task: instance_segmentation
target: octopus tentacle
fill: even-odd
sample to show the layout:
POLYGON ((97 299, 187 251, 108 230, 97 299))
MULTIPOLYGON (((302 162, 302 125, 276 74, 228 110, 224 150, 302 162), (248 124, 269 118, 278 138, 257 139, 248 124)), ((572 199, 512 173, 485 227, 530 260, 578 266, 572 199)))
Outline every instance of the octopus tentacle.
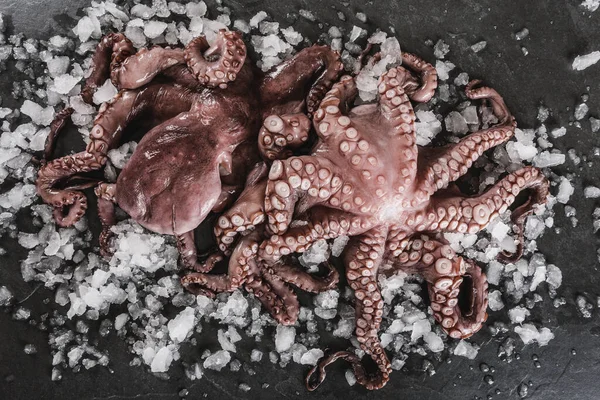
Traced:
POLYGON ((301 201, 303 207, 308 208, 317 204, 326 202, 333 195, 342 188, 342 181, 331 162, 323 158, 304 156, 300 156, 281 161, 277 160, 273 163, 269 172, 269 179, 265 193, 265 209, 268 219, 268 229, 275 233, 281 233, 288 229, 294 210, 297 201, 301 201))
MULTIPOLYGON (((356 335, 362 349, 373 358, 378 368, 377 373, 371 376, 361 372, 361 367, 355 367, 357 381, 368 389, 373 390, 381 388, 388 382, 391 369, 391 364, 378 338, 378 330, 382 320, 383 310, 383 302, 377 280, 378 269, 382 262, 387 231, 382 228, 375 228, 364 234, 353 238, 344 255, 346 272, 346 276, 350 286, 355 291, 356 325, 356 335)), ((324 367, 339 357, 346 359, 354 365, 358 365, 358 360, 344 351, 333 356, 327 357, 318 363, 318 368, 313 368, 306 379, 308 389, 313 391, 324 378, 324 367), (316 384, 310 384, 311 376, 320 368, 320 376, 316 384)))
POLYGON ((60 111, 52 122, 50 126, 50 130, 45 142, 44 151, 44 160, 50 160, 55 147, 56 141, 58 135, 65 126, 75 109, 68 107, 60 111))
POLYGON ((209 272, 213 269, 215 265, 223 259, 221 255, 217 254, 213 254, 209 255, 208 259, 203 263, 198 262, 198 257, 195 242, 195 235, 193 230, 182 234, 177 235, 177 245, 180 255, 182 264, 186 269, 190 269, 199 272, 204 273, 209 272))
POLYGON ((235 243, 235 239, 238 234, 245 232, 254 228, 265 220, 265 216, 263 207, 264 203, 264 195, 267 183, 264 179, 246 188, 235 203, 224 213, 218 219, 214 231, 219 248, 226 255, 230 253, 232 245, 235 243))
POLYGON ((271 275, 267 272, 263 270, 262 277, 248 282, 245 286, 248 291, 258 298, 274 319, 279 323, 283 325, 293 325, 297 320, 300 308, 297 297, 293 290, 284 282, 271 275))
POLYGON ((332 135, 337 136, 345 131, 352 130, 348 136, 352 139, 356 130, 351 125, 351 120, 347 115, 350 105, 358 92, 355 81, 351 76, 346 75, 342 77, 338 83, 334 84, 324 97, 315 113, 313 123, 317 133, 322 140, 332 135))
POLYGON ((120 89, 136 89, 150 82, 158 75, 167 69, 175 65, 185 63, 184 52, 180 49, 165 48, 157 46, 150 49, 145 48, 141 49, 135 54, 128 57, 123 61, 111 67, 111 79, 114 85, 120 89))
POLYGON ((103 37, 100 41, 93 56, 91 66, 91 72, 85 83, 81 93, 83 99, 87 104, 92 104, 93 100, 93 95, 97 88, 102 85, 105 81, 110 76, 116 87, 119 87, 118 79, 113 79, 112 72, 118 69, 123 61, 135 53, 135 48, 129 39, 124 35, 120 33, 112 33, 103 37))
POLYGON ((315 242, 322 239, 334 239, 342 235, 355 235, 364 233, 374 226, 374 222, 367 218, 363 218, 344 211, 326 208, 327 207, 313 207, 308 215, 306 224, 292 227, 285 232, 278 235, 273 235, 261 243, 259 252, 259 256, 262 260, 271 261, 277 261, 283 256, 296 252, 301 253, 305 251, 315 242))
POLYGON ((420 87, 406 87, 405 89, 409 97, 414 101, 424 103, 429 101, 433 96, 437 87, 437 72, 434 67, 417 56, 410 53, 402 53, 402 61, 403 65, 420 74, 422 83, 420 87))
POLYGON ((518 238, 517 251, 512 255, 504 254, 505 260, 513 260, 521 257, 523 250, 523 227, 526 217, 532 213, 535 206, 543 204, 547 201, 549 183, 540 170, 534 167, 528 166, 509 174, 481 195, 473 197, 471 196, 449 195, 439 192, 431 197, 427 212, 429 223, 421 225, 418 230, 423 231, 439 230, 447 232, 476 233, 488 225, 491 220, 507 210, 521 191, 528 189, 532 191, 527 202, 515 210, 512 218, 518 238))
POLYGON ((308 140, 310 125, 310 121, 306 115, 298 113, 299 114, 272 115, 268 116, 264 121, 259 133, 258 142, 258 147, 263 159, 271 161, 277 159, 286 159, 292 155, 292 149, 298 148, 308 140))
POLYGON ((268 267, 269 273, 274 277, 308 292, 317 293, 333 289, 339 281, 339 273, 328 261, 325 264, 328 270, 328 274, 323 277, 317 277, 307 272, 296 266, 280 263, 274 264, 268 267))
POLYGON ((111 227, 115 225, 116 221, 115 212, 115 197, 116 185, 114 184, 101 183, 93 190, 98 198, 98 214, 102 228, 99 238, 99 244, 101 253, 103 257, 109 257, 112 253, 110 249, 110 240, 112 236, 111 227))
POLYGON ((300 51, 291 58, 269 71, 263 80, 260 87, 261 101, 268 106, 265 109, 280 113, 277 109, 283 104, 291 100, 297 100, 298 95, 302 96, 300 101, 305 102, 309 117, 315 112, 322 98, 339 76, 343 68, 339 53, 326 46, 314 45, 300 51), (304 92, 308 86, 308 94, 304 92))
POLYGON ((262 232, 256 231, 246 236, 237 243, 228 262, 228 274, 212 275, 207 273, 213 268, 214 264, 223 258, 218 254, 214 254, 209 257, 209 262, 205 263, 201 268, 195 268, 198 272, 185 275, 181 278, 182 285, 187 289, 193 292, 197 292, 200 290, 206 290, 213 292, 233 291, 245 283, 252 274, 260 275, 255 263, 254 259, 258 250, 258 243, 262 232))
POLYGON ((75 191, 61 190, 55 188, 60 182, 78 173, 96 170, 102 167, 107 159, 107 153, 118 141, 120 134, 135 103, 136 93, 132 92, 120 92, 110 103, 106 103, 96 118, 94 126, 89 134, 90 141, 85 151, 50 161, 41 167, 38 173, 37 186, 38 193, 45 202, 54 206, 54 218, 59 226, 70 226, 79 220, 87 208, 87 201, 83 193, 75 191))
POLYGON ((212 46, 209 45, 205 37, 201 36, 196 38, 189 43, 184 50, 184 58, 190 70, 201 83, 212 88, 226 88, 228 83, 234 81, 244 64, 246 57, 246 47, 239 32, 232 31, 220 30, 212 46))
POLYGON ((500 95, 493 89, 486 87, 474 88, 480 81, 471 81, 467 87, 466 94, 471 99, 490 99, 496 116, 500 120, 499 124, 490 128, 473 133, 463 138, 456 144, 449 145, 441 149, 421 149, 421 154, 418 161, 418 167, 420 180, 417 190, 425 199, 436 191, 447 186, 451 182, 456 180, 467 172, 468 168, 486 151, 507 141, 515 135, 516 122, 500 95))
POLYGON ((397 256, 393 257, 394 267, 409 273, 421 274, 427 281, 434 318, 452 338, 467 338, 478 331, 487 318, 487 290, 488 286, 485 274, 471 261, 458 256, 450 246, 443 239, 431 239, 424 235, 412 239, 405 245, 402 252, 397 256), (468 292, 466 297, 468 302, 464 307, 459 302, 460 290, 468 292), (463 282, 466 276, 469 287, 465 289, 463 282))

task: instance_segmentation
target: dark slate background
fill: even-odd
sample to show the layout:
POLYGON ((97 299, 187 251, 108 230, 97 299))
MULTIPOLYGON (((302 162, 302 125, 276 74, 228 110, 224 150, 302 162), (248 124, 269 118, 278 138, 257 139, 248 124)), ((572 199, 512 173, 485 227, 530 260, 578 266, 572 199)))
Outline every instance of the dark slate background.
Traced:
MULTIPOLYGON (((557 338, 544 348, 516 346, 521 358, 508 363, 497 358, 499 342, 485 329, 472 339, 482 347, 476 360, 454 357, 436 366, 436 375, 430 376, 420 370, 421 361, 410 363, 404 372, 396 371, 385 388, 375 393, 347 385, 342 372, 348 367, 341 362, 330 369, 329 378, 316 393, 305 392, 302 380, 307 370, 304 366, 291 365, 283 370, 267 361, 252 365, 258 374, 251 376, 243 372, 209 371, 203 380, 187 382, 180 367, 171 367, 172 378, 166 382, 138 367, 129 367, 130 355, 124 342, 113 334, 102 342, 101 348, 110 348, 112 372, 98 367, 84 373, 65 372, 62 382, 55 383, 50 380, 51 363, 46 335, 25 323, 13 321, 8 314, 0 313, 0 399, 177 399, 180 390, 187 387, 190 398, 252 398, 273 399, 290 398, 329 399, 346 398, 470 399, 491 396, 496 399, 516 399, 519 383, 532 381, 528 399, 594 399, 600 397, 600 329, 597 309, 591 319, 582 319, 574 305, 575 296, 582 294, 595 304, 600 277, 596 255, 598 240, 593 233, 591 214, 596 202, 582 197, 582 186, 600 183, 591 149, 600 145, 597 135, 591 134, 587 120, 581 129, 569 127, 567 136, 554 141, 564 153, 571 147, 594 163, 590 166, 578 167, 568 160, 559 170, 574 173, 576 191, 570 202, 577 210, 579 225, 573 229, 561 206, 557 206, 556 225, 563 228, 561 235, 549 231, 539 242, 539 248, 563 271, 563 284, 558 293, 567 299, 567 305, 555 310, 546 293, 543 309, 533 315, 533 320, 553 329, 557 338), (493 384, 487 384, 479 367, 482 362, 494 367, 493 384), (23 353, 25 343, 34 343, 40 350, 32 356, 23 353), (246 393, 237 389, 240 382, 248 383, 253 389, 246 393), (263 383, 269 383, 268 389, 260 389, 263 383)), ((538 104, 542 103, 553 110, 549 128, 568 124, 574 107, 585 92, 590 94, 589 106, 596 118, 600 109, 600 64, 580 73, 570 69, 573 56, 600 49, 600 9, 591 15, 578 7, 580 0, 393 0, 364 2, 352 0, 348 7, 337 1, 266 0, 252 1, 229 0, 225 3, 234 11, 234 17, 247 19, 262 9, 281 22, 285 22, 287 13, 305 9, 312 10, 321 22, 338 26, 362 25, 354 16, 357 11, 367 13, 369 30, 394 26, 403 48, 433 61, 433 50, 423 42, 442 38, 452 47, 448 58, 472 77, 481 78, 501 93, 522 127, 535 127, 538 104), (518 42, 511 36, 525 26, 532 32, 526 40, 518 42), (482 39, 488 42, 487 49, 477 54, 468 47, 482 39), (348 16, 345 24, 336 17, 339 9, 348 16), (529 50, 529 56, 522 55, 521 45, 529 50)), ((78 8, 85 6, 89 0, 0 0, 0 8, 12 32, 21 32, 40 39, 65 31, 65 27, 72 27, 78 8)), ((25 298, 37 284, 22 283, 18 263, 26 254, 12 243, 6 241, 1 245, 9 250, 8 256, 0 257, 0 283, 7 284, 20 300, 25 298)), ((9 71, 0 74, 0 92, 6 106, 17 106, 10 96, 11 81, 23 79, 9 71)), ((51 293, 40 290, 24 303, 37 317, 47 308, 41 301, 51 293)), ((314 40, 321 31, 311 22, 300 19, 294 25, 300 32, 314 40)), ((254 343, 245 343, 237 353, 243 361, 247 359, 254 343)), ((490 321, 508 319, 504 310, 491 315, 490 321)), ((546 292, 545 284, 538 291, 546 292)))

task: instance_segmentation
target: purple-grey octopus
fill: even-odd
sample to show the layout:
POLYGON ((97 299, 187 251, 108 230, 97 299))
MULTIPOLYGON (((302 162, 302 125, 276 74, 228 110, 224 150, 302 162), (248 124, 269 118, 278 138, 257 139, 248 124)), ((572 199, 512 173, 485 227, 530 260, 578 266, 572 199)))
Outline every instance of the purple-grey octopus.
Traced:
MULTIPOLYGON (((280 324, 295 324, 300 306, 290 284, 315 293, 333 288, 338 282, 338 271, 327 263, 327 276, 314 276, 298 267, 289 255, 306 251, 315 241, 346 235, 352 237, 343 254, 345 275, 355 297, 356 335, 363 350, 372 357, 379 369, 369 374, 354 353, 342 351, 325 356, 306 377, 307 388, 312 391, 325 379, 325 367, 340 357, 351 363, 359 383, 370 389, 380 389, 389 379, 391 365, 377 336, 384 309, 377 276, 402 271, 422 275, 427 282, 433 315, 451 338, 467 338, 479 330, 487 317, 487 279, 475 262, 459 257, 442 237, 443 232, 476 233, 509 207, 522 190, 530 190, 529 198, 511 214, 519 240, 515 254, 501 254, 502 260, 515 261, 523 252, 523 223, 536 205, 545 203, 549 184, 539 170, 529 166, 509 174, 483 194, 469 197, 454 184, 486 150, 505 142, 514 135, 516 121, 497 92, 474 81, 466 87, 467 98, 489 100, 500 123, 443 147, 420 147, 416 143, 412 102, 428 102, 438 85, 434 67, 408 52, 402 55, 402 64, 387 71, 379 80, 379 102, 351 107, 358 91, 353 76, 339 77, 342 67, 338 54, 325 46, 310 46, 265 75, 252 66, 239 32, 221 31, 211 47, 203 37, 192 40, 184 49, 156 47, 137 52, 123 34, 111 34, 102 39, 93 58, 92 69, 81 96, 90 103, 94 91, 109 76, 119 92, 110 102, 103 104, 91 130, 89 143, 83 152, 42 163, 36 187, 43 200, 54 207, 57 225, 72 226, 85 212, 88 203, 80 189, 94 185, 103 229, 99 240, 102 253, 109 254, 110 227, 115 223, 115 203, 143 226, 157 233, 176 235, 183 266, 195 271, 182 277, 182 284, 192 292, 212 295, 242 287, 255 295, 280 324), (148 130, 115 183, 81 181, 82 174, 101 168, 107 162, 107 152, 119 145, 129 124, 142 119, 148 130), (214 229, 219 250, 200 263, 194 241, 194 230, 210 212, 221 212, 214 229), (228 273, 220 275, 209 273, 222 258, 228 257, 228 273), (306 156, 300 149, 312 140, 316 141, 306 156)), ((49 160, 57 133, 63 127, 71 110, 60 112, 51 129, 44 156, 49 160)))

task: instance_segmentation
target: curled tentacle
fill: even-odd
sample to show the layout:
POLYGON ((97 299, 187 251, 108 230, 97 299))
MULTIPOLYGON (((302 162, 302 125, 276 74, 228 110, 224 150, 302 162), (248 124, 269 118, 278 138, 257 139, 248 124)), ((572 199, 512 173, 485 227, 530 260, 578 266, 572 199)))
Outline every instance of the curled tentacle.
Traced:
POLYGON ((353 353, 346 351, 338 351, 322 358, 308 373, 305 379, 306 388, 310 391, 315 391, 326 378, 326 367, 340 358, 350 363, 357 381, 362 385, 370 389, 378 388, 384 385, 382 374, 368 375, 362 363, 360 358, 353 353))
POLYGON ((189 69, 204 86, 215 87, 226 88, 228 83, 235 80, 240 70, 244 64, 246 56, 246 46, 241 38, 241 34, 237 32, 221 30, 218 34, 214 44, 210 47, 205 37, 200 37, 196 38, 189 43, 184 50, 184 57, 189 69))
POLYGON ((135 53, 135 49, 132 43, 122 33, 112 33, 103 37, 100 41, 92 58, 91 73, 87 79, 81 93, 83 100, 87 103, 92 105, 93 99, 93 95, 97 88, 103 84, 106 79, 110 77, 116 87, 119 87, 118 80, 112 75, 128 57, 135 53))
POLYGON ((519 260, 523 254, 524 244, 524 225, 527 217, 533 213, 535 207, 546 203, 549 192, 549 182, 539 171, 539 179, 532 183, 528 187, 532 192, 525 203, 514 210, 511 215, 511 220, 514 224, 513 229, 517 235, 517 244, 516 251, 512 254, 505 251, 501 253, 498 257, 501 261, 508 262, 515 262, 519 260))
POLYGON ((293 154, 292 150, 306 143, 309 137, 310 121, 304 114, 286 114, 284 115, 271 115, 266 118, 259 132, 258 144, 259 150, 264 159, 271 161, 278 159, 285 159, 289 157, 293 154))
POLYGON ((418 102, 428 102, 433 96, 437 87, 437 72, 433 66, 413 54, 407 53, 402 53, 402 61, 404 65, 416 72, 420 73, 422 82, 420 87, 411 88, 407 88, 407 93, 412 100, 418 102))

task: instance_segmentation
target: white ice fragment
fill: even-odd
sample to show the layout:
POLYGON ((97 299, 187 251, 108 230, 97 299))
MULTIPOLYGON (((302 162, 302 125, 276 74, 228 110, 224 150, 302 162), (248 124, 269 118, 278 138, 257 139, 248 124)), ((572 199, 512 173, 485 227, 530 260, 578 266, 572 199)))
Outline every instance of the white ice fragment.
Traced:
POLYGON ((107 281, 111 274, 112 273, 99 269, 97 269, 92 276, 91 285, 91 286, 95 288, 99 288, 104 285, 105 285, 107 281))
POLYGON ((560 269, 554 265, 552 264, 551 264, 547 266, 546 277, 546 281, 550 287, 556 289, 560 287, 562 283, 562 273, 560 269))
POLYGON ((600 188, 599 188, 595 186, 588 186, 584 188, 584 197, 589 198, 599 198, 600 196, 600 188))
POLYGON ((0 286, 0 307, 9 305, 13 297, 13 296, 9 289, 5 286, 0 286))
POLYGON ((306 19, 310 21, 316 21, 316 17, 313 12, 304 9, 300 9, 299 11, 299 15, 306 19))
POLYGON ((51 77, 55 78, 66 73, 68 69, 70 62, 69 57, 63 56, 56 56, 46 61, 49 73, 51 77))
POLYGON ((597 10, 600 6, 600 0, 585 0, 581 3, 581 7, 585 8, 588 11, 593 12, 597 10))
POLYGON ((300 364, 307 365, 316 365, 319 360, 324 356, 324 352, 320 349, 316 348, 313 348, 304 353, 300 359, 300 364))
POLYGON ((352 370, 346 370, 345 375, 345 377, 349 386, 351 386, 355 385, 357 380, 352 370))
POLYGON ((275 340, 275 344, 277 352, 282 353, 290 349, 295 340, 296 330, 293 326, 288 326, 278 325, 276 329, 275 340))
POLYGON ((499 285, 502 274, 504 270, 504 266, 499 261, 493 260, 489 262, 487 271, 486 272, 488 282, 493 285, 499 285))
POLYGON ((188 3, 185 5, 187 17, 191 18, 196 17, 203 17, 205 16, 207 11, 207 7, 204 1, 199 1, 201 2, 192 2, 188 3))
POLYGON ((155 355, 152 361, 151 366, 151 371, 156 373, 157 372, 166 372, 169 368, 173 360, 173 357, 171 352, 166 346, 161 348, 155 355))
POLYGON ((578 71, 583 70, 597 63, 600 59, 600 51, 595 51, 585 55, 580 55, 575 58, 572 65, 573 69, 578 71))
POLYGON ((567 132, 566 128, 564 127, 559 127, 561 128, 556 128, 551 131, 550 133, 553 138, 556 138, 564 136, 567 132))
POLYGON ((560 183, 558 188, 558 192, 556 196, 557 201, 565 205, 569 200, 571 196, 574 192, 574 187, 568 179, 564 177, 560 177, 560 183))
POLYGON ((155 14, 157 12, 153 8, 146 5, 141 4, 137 4, 132 7, 130 11, 132 16, 136 17, 137 18, 148 19, 152 18, 155 14))
POLYGON ((435 70, 436 68, 438 74, 438 78, 443 81, 447 81, 450 76, 450 73, 454 68, 456 66, 449 61, 443 61, 437 60, 435 64, 435 70))
POLYGON ((476 43, 471 46, 472 51, 476 53, 477 53, 485 49, 487 45, 487 42, 485 41, 481 41, 477 43, 476 43))
POLYGON ((78 20, 77 27, 73 28, 73 32, 78 36, 81 42, 85 42, 91 37, 95 30, 95 24, 89 16, 85 16, 78 20))
POLYGON ((431 323, 426 319, 421 320, 417 321, 412 325, 411 342, 415 342, 420 338, 427 333, 431 331, 431 323))
POLYGON ((231 352, 236 352, 236 346, 232 343, 231 342, 225 333, 225 331, 221 329, 219 329, 217 334, 217 338, 222 349, 231 352))
POLYGON ((159 36, 163 34, 167 27, 167 23, 160 21, 156 21, 152 20, 145 23, 144 28, 144 32, 145 36, 151 39, 157 38, 159 36))
POLYGON ((525 321, 525 320, 530 314, 529 310, 526 308, 522 306, 518 306, 508 311, 508 313, 512 324, 520 324, 525 321))
POLYGON ((502 295, 500 291, 499 290, 495 290, 493 291, 488 294, 489 308, 493 311, 498 311, 504 308, 504 304, 502 300, 502 295))
POLYGON ((440 40, 438 40, 434 47, 434 56, 438 59, 444 59, 447 54, 448 54, 450 50, 449 45, 445 43, 441 38, 440 40))
POLYGON ((302 42, 303 38, 303 36, 292 27, 290 25, 290 27, 283 29, 281 29, 281 33, 282 33, 285 39, 290 45, 295 46, 302 42))
POLYGON ((176 342, 183 342, 193 329, 195 325, 194 309, 190 307, 187 307, 182 311, 172 320, 167 325, 169 333, 170 338, 176 342))
POLYGON ((589 106, 585 103, 579 103, 575 108, 574 112, 574 116, 577 121, 581 120, 587 115, 589 111, 589 106))
POLYGON ((595 117, 590 117, 589 119, 591 127, 592 132, 594 132, 595 133, 600 131, 600 119, 594 118, 595 117))
POLYGON ((252 28, 257 28, 259 23, 264 20, 268 16, 266 12, 264 11, 260 11, 250 19, 249 23, 252 28))
POLYGON ((339 292, 335 290, 328 290, 320 293, 315 296, 313 301, 316 307, 328 309, 335 309, 338 304, 339 292))
POLYGON ((417 144, 423 146, 428 145, 435 136, 442 131, 442 124, 437 118, 434 112, 430 111, 419 110, 415 112, 417 119, 415 124, 416 128, 417 144))
POLYGON ((537 341, 541 347, 547 345, 550 340, 554 338, 554 334, 547 328, 543 328, 539 331, 533 324, 522 324, 524 325, 514 327, 514 330, 520 337, 524 344, 529 344, 537 341))
POLYGON ((94 104, 98 105, 108 101, 112 99, 116 95, 118 91, 110 79, 107 79, 103 85, 98 88, 95 92, 93 96, 93 100, 94 104))
POLYGON ((49 106, 45 108, 41 107, 40 105, 29 100, 25 100, 23 104, 20 109, 22 113, 30 117, 33 122, 38 125, 48 126, 54 118, 54 111, 53 107, 49 106))
POLYGON ((252 362, 260 362, 263 356, 263 352, 259 350, 255 349, 253 349, 251 353, 251 357, 250 357, 252 362))
POLYGON ((350 34, 349 37, 350 42, 354 42, 355 41, 366 34, 366 30, 355 25, 354 25, 350 34))
POLYGON ((444 344, 441 337, 437 334, 431 331, 424 334, 423 338, 426 345, 429 349, 431 351, 435 353, 443 351, 444 347, 444 344))
POLYGON ((534 166, 539 168, 543 168, 555 166, 563 164, 565 161, 565 155, 561 153, 551 153, 548 151, 543 151, 535 156, 532 162, 534 166))
POLYGON ((219 371, 228 364, 231 359, 231 356, 229 352, 225 350, 220 350, 211 355, 204 360, 203 366, 204 368, 219 371))
POLYGON ((49 88, 57 93, 66 95, 71 91, 80 80, 80 78, 68 74, 64 74, 55 78, 53 83, 49 88))
POLYGON ((300 263, 305 266, 312 266, 317 265, 324 262, 328 260, 329 256, 329 246, 326 240, 321 239, 308 248, 299 258, 300 263))
POLYGON ((249 23, 243 20, 242 20, 239 19, 234 21, 234 26, 233 24, 234 29, 238 30, 244 33, 249 33, 251 28, 250 27, 249 23))
POLYGON ((469 130, 467 123, 465 119, 462 114, 456 111, 452 111, 446 116, 445 121, 446 129, 450 132, 460 134, 466 134, 469 130))
POLYGON ((453 354, 458 356, 462 356, 472 360, 476 358, 479 350, 477 346, 467 342, 465 340, 461 340, 458 344, 454 350, 453 354))
POLYGON ((117 331, 121 330, 129 319, 130 318, 128 313, 121 313, 123 314, 119 314, 115 319, 114 327, 117 331))
POLYGON ((335 257, 339 257, 342 253, 345 247, 349 240, 349 237, 345 235, 341 235, 335 238, 333 242, 331 248, 331 254, 335 257))

